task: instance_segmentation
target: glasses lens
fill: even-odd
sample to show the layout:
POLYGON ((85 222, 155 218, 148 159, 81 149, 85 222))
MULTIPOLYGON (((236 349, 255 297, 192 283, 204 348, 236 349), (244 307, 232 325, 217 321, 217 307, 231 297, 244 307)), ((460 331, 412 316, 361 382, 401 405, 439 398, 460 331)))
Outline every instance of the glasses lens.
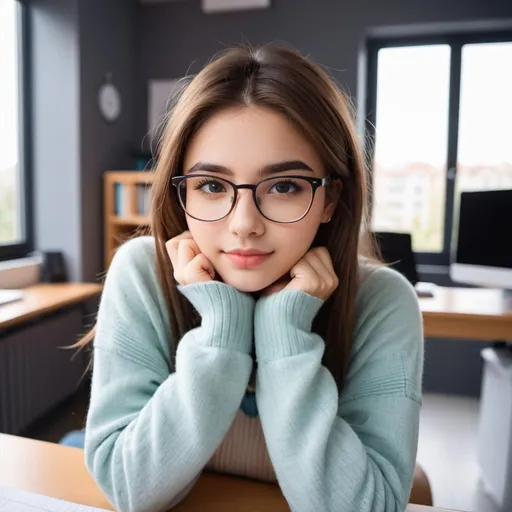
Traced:
POLYGON ((256 195, 261 212, 269 219, 278 222, 291 222, 302 218, 308 211, 311 205, 313 197, 313 191, 310 183, 306 179, 282 177, 263 181, 259 185, 256 190, 256 195))
POLYGON ((228 181, 212 176, 189 176, 180 183, 179 188, 180 199, 187 214, 194 218, 206 221, 211 221, 218 220, 226 216, 229 212, 235 196, 235 191, 228 181))

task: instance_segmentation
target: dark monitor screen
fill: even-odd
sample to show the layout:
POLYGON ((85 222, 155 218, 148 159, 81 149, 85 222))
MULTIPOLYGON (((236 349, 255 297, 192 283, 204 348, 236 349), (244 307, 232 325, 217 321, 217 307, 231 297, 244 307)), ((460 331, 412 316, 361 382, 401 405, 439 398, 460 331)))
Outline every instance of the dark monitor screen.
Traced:
POLYGON ((512 190, 501 190, 497 191, 467 192, 461 193, 458 229, 456 240, 455 262, 470 265, 504 268, 512 268, 512 190))

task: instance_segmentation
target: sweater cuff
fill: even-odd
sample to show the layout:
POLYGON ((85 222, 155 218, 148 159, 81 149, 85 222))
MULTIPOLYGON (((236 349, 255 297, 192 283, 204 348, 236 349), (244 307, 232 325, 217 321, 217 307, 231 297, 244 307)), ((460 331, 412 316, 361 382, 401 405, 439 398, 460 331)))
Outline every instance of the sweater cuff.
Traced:
POLYGON ((205 333, 204 341, 210 346, 240 351, 249 354, 252 347, 254 304, 254 299, 248 295, 237 290, 228 285, 215 281, 206 282, 183 286, 179 285, 178 289, 190 302, 202 317, 201 328, 205 333))
POLYGON ((255 308, 255 329, 256 351, 258 361, 263 362, 300 354, 312 349, 315 343, 315 335, 311 333, 312 323, 324 301, 301 291, 293 290, 284 290, 278 293, 259 299, 255 308))

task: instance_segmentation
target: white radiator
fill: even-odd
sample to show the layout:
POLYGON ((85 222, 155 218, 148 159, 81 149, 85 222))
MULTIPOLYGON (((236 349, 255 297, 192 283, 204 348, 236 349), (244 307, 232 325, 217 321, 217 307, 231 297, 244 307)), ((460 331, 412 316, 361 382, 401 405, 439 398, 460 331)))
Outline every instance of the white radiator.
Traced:
POLYGON ((83 332, 81 310, 77 307, 40 320, 38 322, 10 332, 0 332, 0 432, 10 434, 18 434, 33 422, 44 415, 61 402, 74 393, 86 368, 86 357, 83 353, 72 359, 74 351, 64 350, 57 347, 72 344, 78 335, 83 332))

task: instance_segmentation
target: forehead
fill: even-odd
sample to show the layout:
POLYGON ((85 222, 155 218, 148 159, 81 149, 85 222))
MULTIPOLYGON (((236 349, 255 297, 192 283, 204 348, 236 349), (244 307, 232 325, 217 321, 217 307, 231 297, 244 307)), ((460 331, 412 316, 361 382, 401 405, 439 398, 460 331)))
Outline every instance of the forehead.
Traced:
POLYGON ((313 147, 294 127, 285 117, 268 109, 256 107, 233 107, 216 113, 203 124, 190 140, 184 159, 184 170, 189 169, 198 162, 206 162, 229 167, 237 177, 253 177, 262 166, 284 161, 301 160, 315 170, 315 174, 321 174, 321 162, 313 147))

